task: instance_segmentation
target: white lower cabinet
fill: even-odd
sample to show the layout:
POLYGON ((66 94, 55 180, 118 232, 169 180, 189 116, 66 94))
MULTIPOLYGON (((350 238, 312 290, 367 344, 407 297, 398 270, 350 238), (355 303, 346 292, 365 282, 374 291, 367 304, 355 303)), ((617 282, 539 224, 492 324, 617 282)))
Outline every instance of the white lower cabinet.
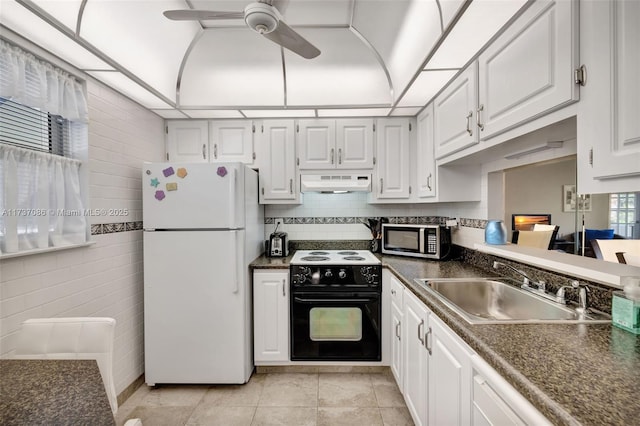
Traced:
POLYGON ((476 426, 492 425, 496 426, 509 425, 530 425, 543 426, 551 424, 541 413, 478 355, 473 355, 471 359, 472 369, 472 416, 470 424, 476 426))
POLYGON ((404 359, 403 392, 406 404, 416 426, 427 425, 427 405, 428 363, 428 355, 425 349, 425 334, 426 326, 430 312, 426 307, 414 294, 407 290, 404 295, 404 325, 402 333, 404 359))
POLYGON ((267 271, 262 270, 254 272, 253 277, 254 362, 258 365, 262 362, 283 361, 289 361, 289 276, 288 271, 267 271))
POLYGON ((416 425, 446 426, 487 425, 550 425, 549 421, 528 401, 478 355, 419 299, 392 275, 389 283, 391 290, 391 319, 389 323, 392 335, 391 360, 391 369, 403 394, 408 409, 416 425), (398 329, 401 337, 394 337, 398 329), (400 360, 396 360, 396 354, 400 354, 400 360), (398 309, 399 300, 403 310, 398 309))

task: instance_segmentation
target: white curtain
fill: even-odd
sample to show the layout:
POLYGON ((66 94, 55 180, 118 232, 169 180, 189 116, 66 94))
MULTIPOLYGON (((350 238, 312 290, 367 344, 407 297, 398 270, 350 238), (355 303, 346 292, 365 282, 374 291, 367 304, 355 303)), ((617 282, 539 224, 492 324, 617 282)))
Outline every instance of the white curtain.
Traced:
POLYGON ((0 253, 11 253, 30 249, 54 247, 87 242, 87 217, 83 205, 80 188, 80 161, 73 159, 10 146, 0 143, 0 202, 2 209, 0 216, 0 253))
POLYGON ((40 59, 29 53, 0 39, 0 96, 24 105, 61 116, 71 121, 87 122, 88 116, 87 104, 82 84, 69 74, 40 59))

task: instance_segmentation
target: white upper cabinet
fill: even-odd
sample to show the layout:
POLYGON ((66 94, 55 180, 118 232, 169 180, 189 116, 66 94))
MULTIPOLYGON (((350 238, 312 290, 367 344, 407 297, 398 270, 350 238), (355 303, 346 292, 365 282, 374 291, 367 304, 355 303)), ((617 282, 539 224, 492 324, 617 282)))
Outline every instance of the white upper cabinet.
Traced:
POLYGON ((264 204, 293 203, 301 203, 301 197, 298 186, 299 177, 295 165, 295 145, 294 120, 264 120, 259 134, 260 158, 259 172, 260 182, 260 202, 264 204))
POLYGON ((299 158, 299 170, 306 170, 319 169, 323 170, 332 169, 373 169, 373 119, 310 119, 308 120, 299 120, 297 127, 297 139, 299 158))
POLYGON ((639 77, 640 59, 640 1, 587 1, 581 3, 580 19, 581 43, 581 63, 586 67, 586 84, 581 89, 581 99, 578 105, 577 135, 578 145, 578 193, 634 192, 640 190, 640 81, 639 77))
POLYGON ((423 198, 434 197, 436 194, 435 182, 436 174, 436 170, 434 152, 434 108, 432 102, 417 118, 417 127, 416 156, 413 160, 415 166, 416 186, 415 197, 419 199, 423 198))
POLYGON ((374 145, 373 119, 339 119, 336 123, 336 127, 337 167, 344 169, 373 169, 374 145))
POLYGON ((207 121, 193 120, 185 121, 167 121, 167 141, 166 143, 167 161, 174 161, 196 163, 204 163, 209 162, 209 130, 207 121))
POLYGON ((405 118, 387 118, 377 120, 376 137, 376 177, 373 183, 372 201, 391 199, 408 199, 410 195, 410 132, 413 120, 405 118))
POLYGON ((226 121, 210 121, 209 144, 211 157, 211 161, 220 162, 242 162, 246 164, 252 164, 254 159, 253 142, 254 127, 252 121, 240 120, 230 120, 226 121))
POLYGON ((310 169, 332 169, 336 167, 335 128, 335 120, 312 119, 310 120, 299 120, 297 126, 297 140, 299 160, 299 167, 301 170, 310 169))
POLYGON ((478 134, 476 130, 477 88, 477 62, 474 62, 444 89, 444 90, 434 101, 435 158, 439 159, 451 154, 462 150, 478 143, 478 134))
POLYGON ((476 124, 481 140, 494 136, 527 121, 576 101, 578 97, 578 88, 574 81, 574 71, 578 64, 578 1, 536 1, 496 40, 479 56, 479 103, 476 116, 476 124))

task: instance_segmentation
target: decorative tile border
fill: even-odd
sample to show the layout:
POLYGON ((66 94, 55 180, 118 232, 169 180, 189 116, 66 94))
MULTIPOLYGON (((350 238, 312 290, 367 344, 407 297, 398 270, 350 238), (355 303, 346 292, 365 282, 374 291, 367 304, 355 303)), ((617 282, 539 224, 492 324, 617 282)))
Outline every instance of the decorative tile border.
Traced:
MULTIPOLYGON (((355 224, 368 223, 369 217, 284 217, 282 222, 286 225, 289 224, 355 224)), ((388 217, 389 223, 396 224, 437 224, 444 225, 448 217, 434 216, 409 216, 407 217, 388 217)), ((268 225, 272 225, 276 222, 274 217, 265 217, 264 224, 268 225)), ((379 219, 378 217, 374 219, 379 219)))
POLYGON ((143 221, 137 221, 135 222, 106 223, 104 224, 91 224, 91 235, 98 235, 114 233, 125 232, 139 230, 143 229, 143 221))

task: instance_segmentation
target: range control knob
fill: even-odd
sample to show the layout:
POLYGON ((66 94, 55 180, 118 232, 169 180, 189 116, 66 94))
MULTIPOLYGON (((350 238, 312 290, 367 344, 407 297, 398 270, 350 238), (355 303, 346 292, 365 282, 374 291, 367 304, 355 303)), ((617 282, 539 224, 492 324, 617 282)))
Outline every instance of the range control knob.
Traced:
POLYGON ((333 274, 331 270, 329 269, 327 269, 324 274, 324 275, 326 278, 330 278, 333 277, 333 274))
POLYGON ((339 278, 342 279, 346 278, 347 274, 345 270, 343 269, 341 269, 338 274, 339 278))

